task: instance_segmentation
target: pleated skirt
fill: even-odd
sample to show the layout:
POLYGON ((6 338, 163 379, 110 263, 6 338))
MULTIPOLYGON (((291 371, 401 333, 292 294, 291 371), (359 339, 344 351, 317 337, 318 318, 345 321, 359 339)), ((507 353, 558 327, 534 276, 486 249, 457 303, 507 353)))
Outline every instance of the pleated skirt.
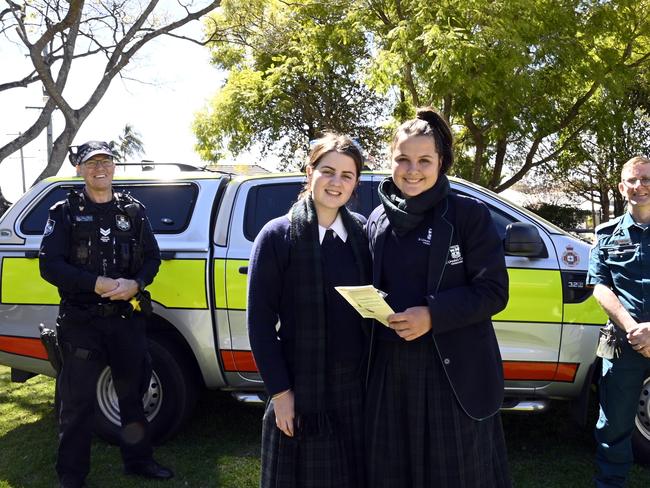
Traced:
POLYGON ((504 436, 499 413, 480 422, 470 418, 462 409, 455 396, 431 339, 412 342, 400 341, 378 341, 375 349, 366 402, 366 461, 368 486, 375 488, 508 488, 511 484, 504 436))
POLYGON ((290 438, 277 428, 272 402, 268 402, 262 422, 261 488, 365 488, 363 440, 364 436, 362 375, 358 365, 345 364, 330 365, 327 387, 327 408, 333 421, 333 432, 329 435, 324 435, 316 437, 290 438))

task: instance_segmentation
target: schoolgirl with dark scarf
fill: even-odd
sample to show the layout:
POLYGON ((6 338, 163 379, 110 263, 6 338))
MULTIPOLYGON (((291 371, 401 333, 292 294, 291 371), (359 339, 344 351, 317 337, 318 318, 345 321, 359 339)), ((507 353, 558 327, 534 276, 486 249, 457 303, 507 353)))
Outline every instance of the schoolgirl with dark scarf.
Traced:
POLYGON ((387 294, 387 301, 397 313, 388 317, 390 328, 375 322, 371 334, 370 372, 366 403, 366 459, 368 486, 375 488, 506 488, 511 486, 504 436, 498 411, 503 399, 503 369, 491 317, 506 307, 508 296, 508 280, 502 245, 487 208, 477 200, 452 194, 446 174, 453 161, 451 130, 443 118, 431 109, 420 109, 416 119, 405 122, 396 131, 391 148, 392 176, 379 185, 381 205, 369 217, 366 228, 373 257, 373 284, 387 294))
POLYGON ((334 286, 367 284, 370 280, 371 264, 367 241, 363 228, 364 218, 351 213, 344 207, 358 183, 363 160, 359 150, 348 137, 331 134, 316 141, 311 150, 306 190, 287 215, 270 221, 255 239, 249 267, 248 313, 247 318, 251 348, 270 397, 263 419, 261 487, 288 488, 330 487, 361 488, 365 486, 363 442, 363 360, 367 357, 366 337, 369 327, 335 290, 334 286))

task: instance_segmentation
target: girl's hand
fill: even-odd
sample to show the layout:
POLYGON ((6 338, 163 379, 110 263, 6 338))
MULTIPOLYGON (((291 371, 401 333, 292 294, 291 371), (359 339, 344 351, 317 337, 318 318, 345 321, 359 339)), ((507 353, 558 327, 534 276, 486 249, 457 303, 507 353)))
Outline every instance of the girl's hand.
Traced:
POLYGON ((423 306, 407 308, 404 312, 393 314, 388 317, 389 326, 396 331, 399 336, 405 340, 410 341, 416 339, 430 331, 432 327, 431 318, 428 307, 423 306))
POLYGON ((287 390, 277 394, 272 399, 276 422, 276 426, 285 434, 290 437, 293 437, 294 433, 294 419, 295 415, 294 406, 294 395, 292 390, 287 390))

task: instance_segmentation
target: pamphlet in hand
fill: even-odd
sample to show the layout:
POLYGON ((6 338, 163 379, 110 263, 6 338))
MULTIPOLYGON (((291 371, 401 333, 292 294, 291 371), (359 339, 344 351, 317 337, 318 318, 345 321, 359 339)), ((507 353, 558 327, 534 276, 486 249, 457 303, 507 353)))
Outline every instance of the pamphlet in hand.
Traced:
POLYGON ((358 312, 362 317, 367 318, 375 319, 388 327, 387 317, 394 312, 384 299, 385 294, 371 285, 364 285, 362 286, 339 286, 335 288, 358 312))

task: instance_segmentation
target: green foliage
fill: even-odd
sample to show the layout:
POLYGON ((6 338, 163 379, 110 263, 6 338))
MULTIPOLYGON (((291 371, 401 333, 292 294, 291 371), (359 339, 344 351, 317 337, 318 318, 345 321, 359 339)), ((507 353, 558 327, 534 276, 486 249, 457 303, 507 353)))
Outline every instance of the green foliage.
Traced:
POLYGON ((640 79, 647 81, 650 59, 649 0, 442 0, 434 3, 411 0, 351 0, 288 2, 277 0, 223 0, 220 11, 206 24, 215 37, 211 47, 213 64, 228 71, 227 81, 207 108, 197 116, 195 126, 201 156, 216 161, 228 151, 237 154, 257 143, 264 151, 278 152, 288 165, 298 150, 304 153, 308 141, 327 128, 353 134, 376 156, 386 135, 386 128, 411 117, 415 106, 434 105, 449 119, 457 135, 455 174, 500 191, 520 180, 531 170, 557 161, 558 155, 574 142, 594 118, 607 118, 607 112, 599 101, 606 96, 618 100, 640 79))
POLYGON ((124 127, 122 132, 118 137, 118 141, 110 141, 109 146, 110 144, 112 150, 116 155, 115 159, 119 162, 124 162, 127 158, 132 157, 140 156, 144 154, 144 145, 140 134, 131 124, 127 123, 124 127))
POLYGON ((555 157, 557 139, 562 135, 566 139, 576 136, 570 129, 593 113, 588 101, 603 88, 613 89, 638 76, 641 66, 647 65, 650 48, 646 19, 649 9, 647 0, 606 2, 571 0, 447 0, 433 3, 399 0, 386 0, 382 2, 367 2, 364 22, 372 32, 377 54, 371 67, 372 73, 369 79, 375 88, 387 93, 396 87, 405 95, 404 100, 414 105, 430 104, 441 109, 458 129, 466 155, 457 168, 460 174, 472 180, 499 190, 519 180, 532 168, 555 157), (505 169, 512 176, 504 182, 505 169))
POLYGON ((618 189, 622 165, 632 157, 639 155, 650 155, 650 106, 647 102, 650 97, 650 90, 647 83, 640 80, 626 86, 618 87, 615 94, 605 89, 591 102, 594 109, 590 118, 585 122, 581 133, 571 141, 559 140, 564 147, 558 158, 555 166, 547 168, 547 174, 567 182, 571 192, 596 203, 602 208, 601 218, 605 221, 613 216, 622 214, 626 205, 618 189), (611 205, 613 209, 613 215, 609 211, 611 205))
POLYGON ((547 203, 544 202, 526 206, 527 209, 532 211, 552 223, 563 229, 572 229, 576 228, 590 215, 590 211, 578 209, 574 206, 559 204, 547 203))
POLYGON ((207 108, 197 115, 194 126, 198 141, 197 148, 204 159, 217 162, 227 151, 238 154, 258 143, 264 153, 272 151, 280 155, 285 166, 296 165, 296 155, 306 150, 310 141, 327 129, 347 133, 359 139, 371 154, 378 151, 383 141, 383 130, 375 124, 382 115, 383 106, 379 97, 365 86, 363 79, 363 67, 369 57, 364 40, 364 32, 349 14, 347 3, 310 1, 297 4, 273 0, 249 2, 232 0, 222 2, 222 8, 207 24, 215 33, 215 40, 211 45, 212 63, 229 71, 225 85, 218 91, 207 108))

